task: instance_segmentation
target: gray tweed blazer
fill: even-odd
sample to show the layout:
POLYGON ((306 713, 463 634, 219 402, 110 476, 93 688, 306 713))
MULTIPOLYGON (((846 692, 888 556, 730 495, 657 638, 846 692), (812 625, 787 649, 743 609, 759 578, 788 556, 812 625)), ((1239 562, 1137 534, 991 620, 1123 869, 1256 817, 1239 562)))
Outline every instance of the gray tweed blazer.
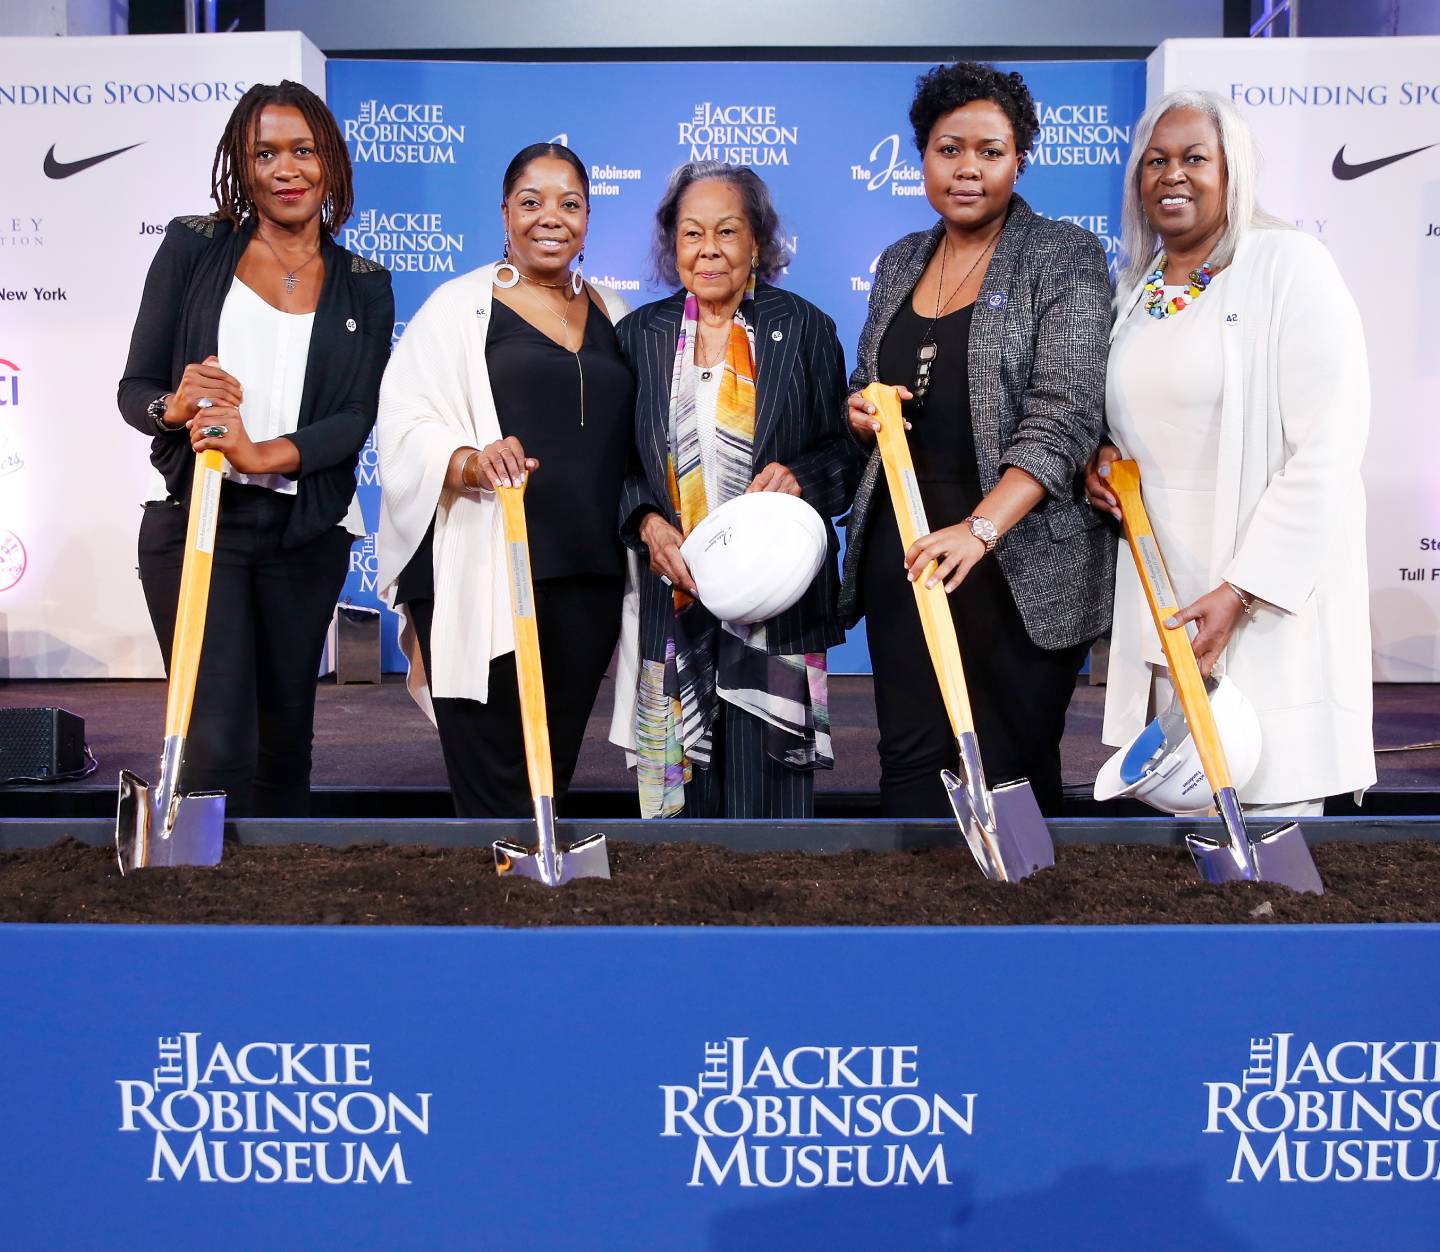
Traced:
MULTIPOLYGON (((975 304, 968 350, 971 415, 981 486, 989 493, 1007 465, 1021 468, 1046 488, 1047 498, 1003 537, 995 553, 1031 639, 1042 648, 1059 648, 1094 639, 1108 628, 1112 608, 1116 535, 1110 521, 1083 501, 1083 470, 1101 439, 1111 299, 1106 261, 1098 239, 1075 224, 1042 218, 1016 195, 975 304)), ((877 379, 879 346, 893 318, 913 291, 944 233, 939 222, 929 230, 908 235, 890 246, 879 259, 850 388, 853 393, 877 379)), ((839 612, 847 628, 860 620, 859 570, 871 502, 883 473, 878 450, 870 456, 849 515, 839 612)))

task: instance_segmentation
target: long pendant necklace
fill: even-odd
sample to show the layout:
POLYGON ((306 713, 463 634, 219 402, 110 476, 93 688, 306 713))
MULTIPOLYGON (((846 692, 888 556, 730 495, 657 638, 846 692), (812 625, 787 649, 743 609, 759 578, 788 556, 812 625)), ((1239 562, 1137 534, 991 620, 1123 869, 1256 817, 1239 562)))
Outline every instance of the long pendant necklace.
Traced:
POLYGON ((284 273, 284 283, 287 295, 293 295, 298 282, 298 274, 318 257, 320 250, 318 245, 309 258, 293 270, 286 270, 285 263, 276 250, 264 236, 257 229, 256 236, 269 249, 284 273))
POLYGON ((940 275, 937 284, 935 313, 925 330, 916 353, 916 369, 914 385, 912 389, 913 405, 917 409, 922 406, 930 385, 930 376, 934 361, 938 354, 938 345, 933 338, 933 329, 944 311, 962 290, 981 262, 994 248, 1001 232, 997 230, 987 245, 982 250, 948 298, 942 301, 946 264, 951 244, 947 233, 941 259, 940 275))
MULTIPOLYGON (((583 332, 578 346, 574 349, 569 348, 569 297, 567 297, 567 306, 564 313, 557 311, 551 304, 532 293, 532 298, 560 321, 562 329, 563 341, 561 346, 573 355, 577 368, 579 380, 579 425, 583 428, 585 424, 584 409, 585 389, 583 367, 580 351, 583 346, 583 332)), ((554 284, 540 283, 517 271, 524 283, 533 286, 562 290, 571 284, 554 284)))

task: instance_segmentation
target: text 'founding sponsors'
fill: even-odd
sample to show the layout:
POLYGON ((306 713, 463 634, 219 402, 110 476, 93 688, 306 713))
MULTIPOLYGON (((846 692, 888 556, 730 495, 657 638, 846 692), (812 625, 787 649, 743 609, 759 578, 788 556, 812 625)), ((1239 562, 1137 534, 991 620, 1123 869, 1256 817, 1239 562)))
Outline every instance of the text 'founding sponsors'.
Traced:
POLYGON ((1112 123, 1109 105, 1097 103, 1049 104, 1037 101, 1038 130, 1027 158, 1028 164, 1036 166, 1123 166, 1131 139, 1132 126, 1112 123))
POLYGON ((148 1182, 191 1181, 201 1183, 408 1184, 412 1181, 404 1153, 407 1137, 429 1135, 431 1093, 400 1094, 375 1088, 370 1044, 254 1041, 233 1048, 221 1042, 203 1042, 200 1032, 183 1032, 157 1039, 158 1063, 147 1079, 120 1079, 120 1131, 153 1136, 148 1182))
POLYGON ((342 130, 354 162, 376 164, 456 164, 456 148, 464 145, 466 127, 446 122, 444 106, 437 103, 391 102, 371 99, 360 103, 356 115, 343 119, 342 130))
POLYGON ((109 80, 99 84, 86 81, 76 82, 0 83, 0 106, 30 107, 79 106, 126 104, 155 105, 228 103, 238 101, 249 87, 247 80, 131 81, 109 80))
POLYGON ((798 143, 798 127, 783 124, 774 105, 718 105, 706 102, 695 105, 692 118, 678 123, 677 144, 688 149, 687 161, 714 161, 758 167, 790 165, 789 148, 798 143))
POLYGON ((800 1046, 784 1051, 752 1047, 747 1036, 704 1044, 704 1066, 693 1085, 660 1085, 664 1105, 661 1138, 695 1138, 688 1187, 732 1185, 745 1188, 885 1187, 952 1183, 946 1136, 973 1134, 976 1094, 967 1092, 953 1099, 921 1089, 918 1045, 800 1046))
POLYGON ((1440 1181, 1440 1041, 1349 1041, 1328 1044, 1302 1042, 1289 1032, 1251 1039, 1248 1062, 1239 1082, 1206 1082, 1206 1134, 1237 1134, 1236 1145, 1227 1181, 1296 1183, 1397 1182, 1440 1181))
POLYGON ((383 265, 393 272, 456 273, 455 259, 464 253, 464 234, 445 230, 444 214, 438 212, 390 211, 368 208, 360 212, 354 225, 348 224, 341 230, 341 244, 349 250, 383 265))

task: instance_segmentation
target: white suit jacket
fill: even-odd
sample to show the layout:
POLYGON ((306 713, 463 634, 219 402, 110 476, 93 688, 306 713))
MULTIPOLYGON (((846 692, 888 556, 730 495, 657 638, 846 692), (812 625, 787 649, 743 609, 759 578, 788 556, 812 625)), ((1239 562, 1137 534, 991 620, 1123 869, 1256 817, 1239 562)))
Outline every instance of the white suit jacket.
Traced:
MULTIPOLYGON (((1211 587, 1230 581, 1266 602, 1235 629, 1222 665, 1257 709, 1263 733, 1260 768, 1239 795, 1245 803, 1278 803, 1362 790, 1375 782, 1365 506, 1361 467, 1369 420, 1369 380, 1362 320, 1328 250, 1314 238, 1292 230, 1253 229, 1243 237, 1222 292, 1223 390, 1215 514, 1209 563, 1211 587)), ((1127 545, 1118 557, 1115 614, 1103 733, 1106 744, 1122 745, 1145 724, 1151 678, 1135 631, 1143 619, 1133 604, 1143 596, 1127 545)), ((1139 293, 1136 289, 1119 308, 1123 316, 1139 293)))
MULTIPOLYGON (((411 663, 407 685, 419 705, 434 720, 430 696, 487 701, 490 662, 515 647, 501 511, 493 496, 477 493, 456 494, 443 488, 450 457, 462 445, 482 447, 502 437, 486 365, 485 343, 492 312, 494 263, 450 280, 434 291, 408 323, 382 379, 376 428, 382 503, 378 548, 378 587, 393 608, 396 583, 434 518, 435 603, 431 643, 433 674, 425 674, 415 634, 401 606, 401 645, 411 663)), ((628 311, 621 296, 593 283, 613 323, 628 311)))

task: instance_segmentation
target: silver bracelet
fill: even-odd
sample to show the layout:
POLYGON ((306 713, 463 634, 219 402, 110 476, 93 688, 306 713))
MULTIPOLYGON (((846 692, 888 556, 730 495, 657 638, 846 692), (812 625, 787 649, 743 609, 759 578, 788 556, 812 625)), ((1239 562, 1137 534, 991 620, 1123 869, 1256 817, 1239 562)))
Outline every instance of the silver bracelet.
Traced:
POLYGON ((1257 601, 1257 597, 1226 580, 1226 586, 1230 588, 1240 600, 1243 614, 1247 617, 1253 617, 1257 601))

